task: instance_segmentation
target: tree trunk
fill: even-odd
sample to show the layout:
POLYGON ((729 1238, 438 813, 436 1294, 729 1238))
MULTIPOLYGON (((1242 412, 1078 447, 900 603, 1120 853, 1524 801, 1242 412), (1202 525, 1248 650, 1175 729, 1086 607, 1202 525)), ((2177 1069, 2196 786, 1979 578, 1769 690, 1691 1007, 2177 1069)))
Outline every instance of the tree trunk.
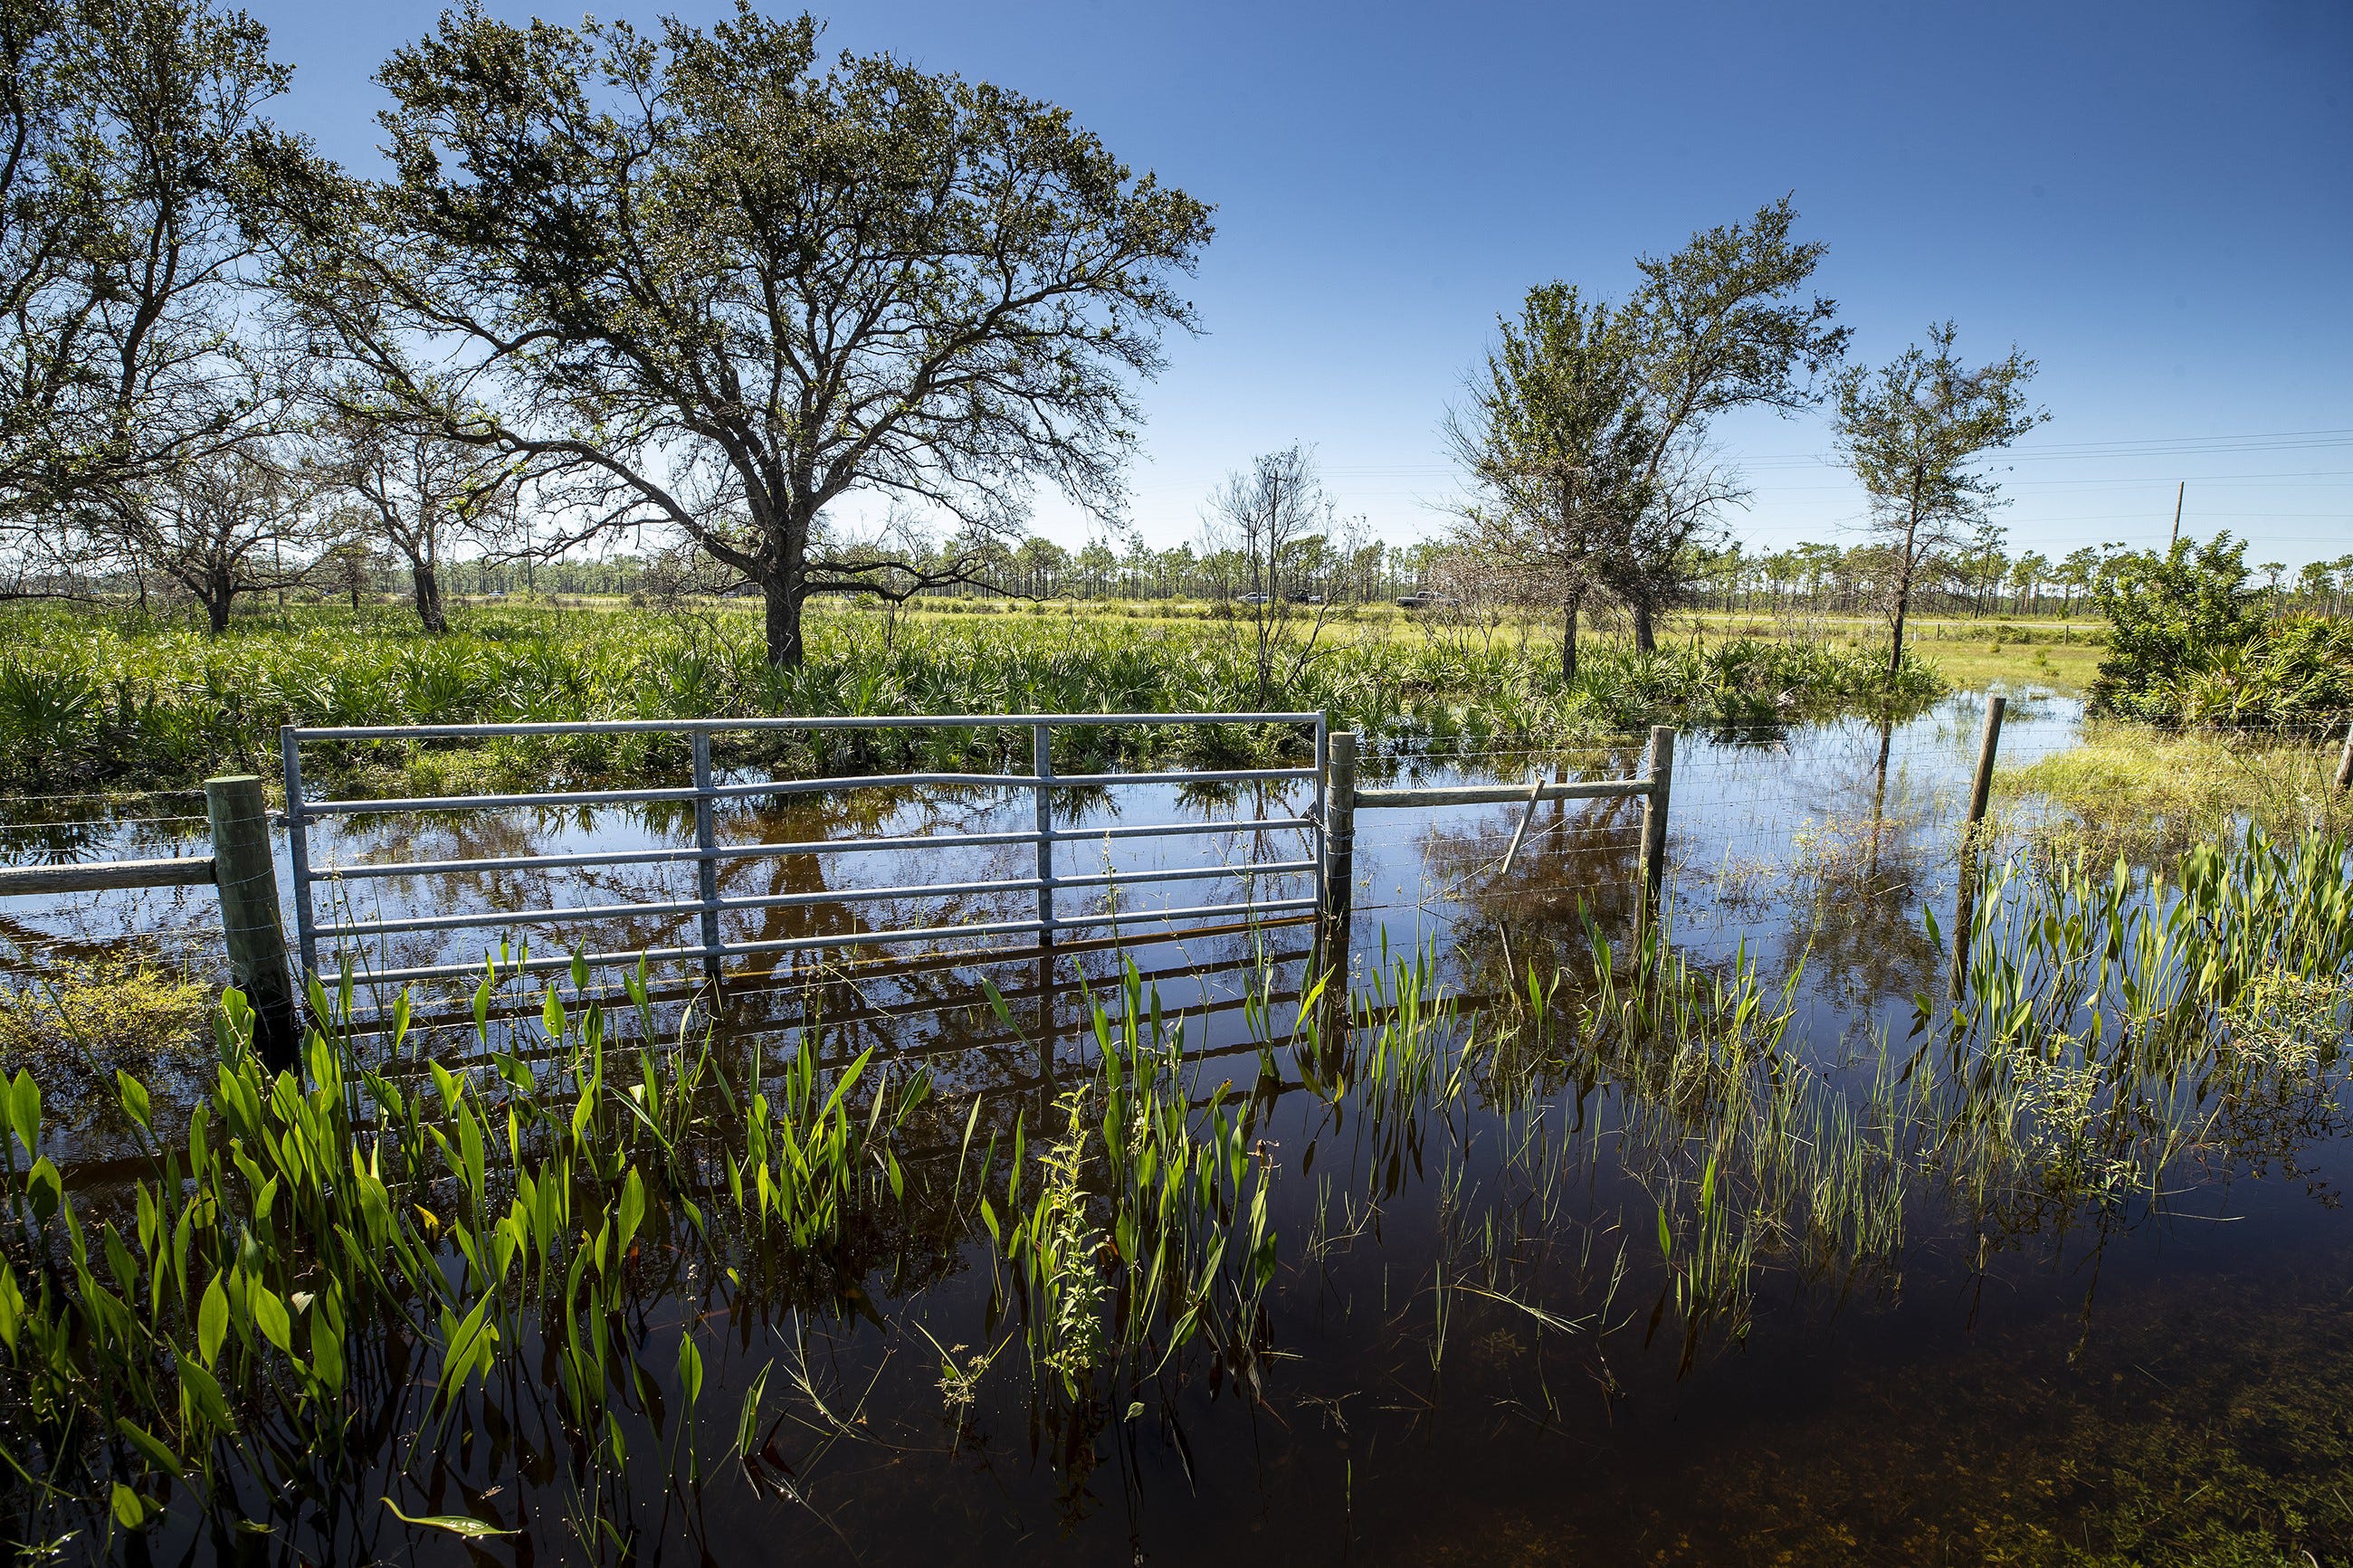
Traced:
POLYGON ((208 585, 202 597, 208 617, 209 633, 214 636, 223 635, 228 628, 234 588, 217 580, 208 585))
POLYGON ((805 654, 801 618, 802 602, 781 577, 772 577, 760 583, 764 596, 765 646, 769 664, 782 668, 798 668, 804 663, 805 654))
POLYGON ((1656 651, 1656 639, 1651 606, 1645 601, 1637 599, 1629 605, 1631 615, 1636 649, 1642 653, 1651 653, 1656 651))
POLYGON ((433 564, 420 562, 413 565, 413 578, 416 610, 423 629, 429 634, 440 635, 448 631, 437 570, 433 564))
POLYGON ((1565 682, 1574 681, 1577 671, 1579 598, 1573 596, 1564 602, 1564 640, 1562 655, 1562 676, 1565 682))
POLYGON ((1908 581, 1899 582, 1894 610, 1892 621, 1891 653, 1888 674, 1891 684, 1899 672, 1903 656, 1903 646, 1908 605, 1908 581))
POLYGON ((1897 562, 1896 599, 1892 623, 1891 651, 1888 673, 1891 685, 1900 670, 1905 619, 1907 615, 1913 575, 1917 564, 1916 538, 1920 522, 1922 482, 1919 475, 1915 472, 1912 488, 1912 499, 1902 551, 1897 562))

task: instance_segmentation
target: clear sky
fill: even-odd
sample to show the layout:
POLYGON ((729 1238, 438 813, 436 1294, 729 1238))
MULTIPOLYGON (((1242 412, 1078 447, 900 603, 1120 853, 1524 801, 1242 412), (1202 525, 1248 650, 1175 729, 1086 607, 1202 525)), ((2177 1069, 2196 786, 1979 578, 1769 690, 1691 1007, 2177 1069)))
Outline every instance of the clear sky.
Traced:
MULTIPOLYGON (((1124 159, 1216 205, 1218 230, 1192 290, 1206 333, 1169 343, 1170 369, 1150 389, 1132 518, 1156 547, 1192 536, 1206 491, 1256 450, 1314 443, 1334 496, 1394 543, 1438 531, 1455 485, 1436 430, 1495 325, 1530 284, 1558 277, 1611 295, 1630 286, 1631 260, 1794 191, 1805 234, 1831 246, 1820 281, 1875 363, 1938 318, 1958 321, 1964 352, 1992 358, 2015 342, 2042 363, 2038 392, 2054 418, 2017 449, 2005 475, 2013 549, 2163 542, 2186 479, 2185 532, 2230 529, 2290 566, 2353 549, 2353 5, 2339 0, 1799 5, 1679 3, 1230 5, 1219 0, 863 0, 819 10, 829 47, 881 50, 1062 103, 1124 159)), ((432 24, 437 5, 257 3, 297 81, 277 117, 354 167, 375 164, 376 63, 432 24)), ((1756 546, 1852 538, 1861 498, 1832 465, 1820 418, 1727 422, 1719 433, 1757 493, 1733 530, 1756 546)), ((599 15, 712 16, 713 0, 601 0, 599 15)), ((1086 519, 1046 504, 1037 526, 1067 544, 1088 535, 1086 519)), ((490 0, 497 15, 577 21, 565 4, 490 0)))

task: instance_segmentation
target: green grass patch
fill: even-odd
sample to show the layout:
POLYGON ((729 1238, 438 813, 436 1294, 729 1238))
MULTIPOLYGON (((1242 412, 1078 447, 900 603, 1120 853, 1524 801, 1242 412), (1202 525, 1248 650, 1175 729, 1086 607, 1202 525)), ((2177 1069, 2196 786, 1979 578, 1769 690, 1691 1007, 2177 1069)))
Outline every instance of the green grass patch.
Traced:
MULTIPOLYGON (((1249 624, 1232 619, 1176 620, 1010 603, 997 611, 891 616, 831 607, 810 617, 808 660, 797 669, 768 665, 757 617, 740 606, 640 611, 477 608, 438 638, 396 614, 315 606, 244 621, 216 638, 188 628, 23 607, 0 616, 0 788, 185 784, 231 769, 273 774, 279 726, 1025 712, 1320 710, 1380 742, 1419 752, 1550 746, 1629 731, 1651 722, 1750 722, 1927 702, 1945 689, 1933 665, 1908 664, 1891 687, 1878 654, 1824 642, 1734 637, 1672 642, 1649 654, 1602 640, 1590 645, 1573 680, 1560 676, 1557 647, 1526 626, 1462 627, 1374 610, 1328 625, 1311 647, 1297 624, 1282 635, 1263 689, 1249 624)), ((488 749, 382 742, 315 747, 305 763, 356 782, 431 788, 679 777, 687 763, 679 736, 612 735, 502 741, 488 749)), ((977 729, 733 739, 724 762, 756 763, 785 773, 988 767, 1027 762, 1028 736, 977 729)), ((1301 753, 1301 735, 1103 730, 1058 739, 1070 764, 1234 764, 1301 753)))
POLYGON ((2283 837, 2310 828, 2340 834, 2353 827, 2353 801, 2332 789, 2339 747, 2329 741, 2226 731, 2182 732, 2117 721, 2087 723, 2079 744, 2021 768, 2001 770, 1996 780, 1999 794, 2021 805, 2036 796, 2059 809, 2032 826, 2032 835, 2048 846, 2085 848, 2098 861, 2121 857, 2140 863, 2178 853, 2194 842, 2228 835, 2243 823, 2283 837))

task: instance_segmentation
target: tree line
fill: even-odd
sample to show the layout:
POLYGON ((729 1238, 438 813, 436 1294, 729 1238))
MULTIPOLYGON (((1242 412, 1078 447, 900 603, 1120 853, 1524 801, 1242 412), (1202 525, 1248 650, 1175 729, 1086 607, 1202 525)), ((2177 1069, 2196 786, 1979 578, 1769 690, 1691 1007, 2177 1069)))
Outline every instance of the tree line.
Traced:
MULTIPOLYGON (((708 591, 756 597, 772 660, 798 662, 804 606, 818 595, 889 603, 962 592, 1244 601, 1266 644, 1293 604, 1405 597, 1555 618, 1572 674, 1581 624, 1606 608, 1647 648, 1672 608, 1868 609, 1888 616, 1894 661, 1915 610, 2073 609, 2116 553, 2007 554, 1986 460, 2048 417, 2026 395, 2036 366, 2019 352, 1972 363, 1947 321, 1880 368, 1847 364, 1850 331, 1810 284, 1824 253, 1787 197, 1635 264, 1622 299, 1560 280, 1533 288, 1484 354, 1443 428, 1467 483, 1446 538, 1391 548, 1340 512, 1299 445, 1260 454, 1210 495, 1196 542, 1155 552, 1124 526, 1139 385, 1162 368, 1164 340, 1199 325, 1181 289, 1214 235, 1208 205, 1124 164, 1059 107, 882 55, 822 54, 818 23, 738 9, 714 25, 506 24, 469 3, 383 63, 385 174, 355 174, 269 119, 290 76, 259 23, 201 0, 0 0, 0 587, 6 596, 191 600, 219 630, 241 595, 374 591, 396 573, 427 631, 444 628, 450 593, 708 591), (1871 503, 1863 542, 1749 554, 1728 524, 1752 492, 1710 435, 1731 410, 1820 408, 1871 503), (1104 521, 1104 536, 1074 552, 1025 533, 1029 501, 1050 488, 1104 521)), ((2272 591, 2343 608, 2347 560, 2273 573, 2272 591)))

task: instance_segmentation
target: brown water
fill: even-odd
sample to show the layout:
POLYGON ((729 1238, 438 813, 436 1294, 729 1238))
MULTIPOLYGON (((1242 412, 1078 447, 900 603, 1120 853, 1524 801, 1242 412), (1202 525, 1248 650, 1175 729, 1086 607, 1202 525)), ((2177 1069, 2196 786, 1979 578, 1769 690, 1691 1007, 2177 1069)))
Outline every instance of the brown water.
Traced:
MULTIPOLYGON (((1048 1117, 1052 1090, 1089 1068, 1089 997, 1116 1005, 1119 963, 1133 963, 1187 1024, 1200 1092, 1229 1079, 1273 1181, 1279 1268, 1250 1340, 1132 1357, 1074 1401, 1032 1381, 970 1214, 911 1206, 865 1216, 845 1245, 855 1263, 754 1292, 687 1272, 649 1289, 628 1333, 655 1390, 624 1418, 630 1459, 582 1492, 581 1450, 542 1403, 491 1401, 480 1418, 419 1449, 422 1394, 372 1411, 350 1468, 294 1496, 237 1500, 278 1533, 235 1538, 188 1516, 158 1533, 157 1559, 581 1561, 914 1563, 1118 1560, 1614 1563, 2348 1562, 2353 1552, 2353 1234, 2341 1206, 2343 1085, 2288 1115, 2220 1120, 2156 1193, 1981 1205, 1915 1182, 1893 1247, 1766 1247, 1708 1314, 1683 1310, 1657 1238, 1662 1160, 1683 1159, 1643 1089, 1563 1063, 1482 1067, 1459 1099, 1319 1093, 1312 1062, 1242 1003, 1254 986, 1287 1026, 1311 932, 1282 925, 1060 954, 949 954, 928 963, 793 959, 766 986, 738 986, 722 1016, 722 1048, 773 1065, 815 1028, 831 1062, 868 1047, 931 1063, 947 1117, 933 1157, 953 1161, 968 1095, 983 1094, 987 1127, 1048 1117), (703 1454, 723 1452, 744 1388, 768 1367, 762 1441, 749 1465, 707 1458, 699 1485, 674 1479, 676 1337, 691 1324, 705 1344, 703 1454), (527 1533, 470 1546, 399 1523, 377 1501, 405 1478, 410 1511, 466 1511, 527 1533), (944 1398, 938 1345, 964 1358, 1000 1347, 968 1406, 944 1398), (983 977, 998 987, 1017 1030, 978 997, 983 977)), ((1955 799, 1974 752, 1975 710, 1965 701, 1888 730, 1861 722, 1684 739, 1671 835, 1672 942, 1705 965, 1748 957, 1770 983, 1800 969, 1789 1048, 1831 1091, 1859 1099, 1943 968, 1921 910, 1950 907, 1955 799)), ((1547 806, 1508 879, 1497 870, 1515 807, 1365 816, 1351 958, 1356 986, 1396 1001, 1395 963, 1427 953, 1432 988, 1463 999, 1451 1047, 1528 973, 1584 963, 1592 929, 1623 943, 1632 925, 1633 808, 1547 806)), ((691 842, 691 824, 640 811, 342 824, 314 838, 313 858, 420 858, 691 842)), ((1028 805, 876 793, 730 819, 722 837, 779 840, 1019 826, 1028 805)), ((685 891, 665 874, 607 869, 565 877, 367 882, 367 915, 612 901, 685 891)), ((1083 802, 1082 823, 1278 815, 1305 797, 1224 800, 1148 787, 1083 802)), ((102 945, 167 899, 7 910, 21 941, 102 945)), ((948 867, 864 855, 824 866, 871 887, 1018 873, 1019 846, 948 867)), ((405 937, 367 955, 377 967, 473 957, 500 933, 405 937)), ((1399 764, 1411 782, 1526 777, 1531 758, 1500 755, 1399 764)), ((2012 715, 2009 757, 2068 743, 2073 715, 2056 704, 2012 715)), ((876 912, 906 924, 1018 916, 1008 903, 938 898, 876 912)), ((813 890, 807 863, 744 866, 733 890, 813 890)), ((802 910, 744 916, 738 934, 799 936, 836 916, 802 910)), ((596 931, 594 946, 659 945, 684 932, 655 921, 596 931)), ((1071 862, 1132 868, 1167 850, 1115 840, 1071 862)), ((1597 776, 1636 771, 1623 750, 1568 760, 1597 776)), ((1208 837, 1187 849, 1241 862, 1250 844, 1208 837)), ((105 840, 153 853, 154 824, 105 840)), ((394 1388, 406 1348, 392 1342, 378 1373, 394 1388)))

